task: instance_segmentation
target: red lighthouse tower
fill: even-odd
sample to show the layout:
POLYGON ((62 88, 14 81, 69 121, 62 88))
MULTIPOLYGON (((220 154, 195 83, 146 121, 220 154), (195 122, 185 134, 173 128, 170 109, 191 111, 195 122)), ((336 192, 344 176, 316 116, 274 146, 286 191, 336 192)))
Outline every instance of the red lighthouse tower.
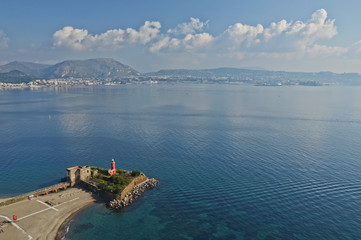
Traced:
POLYGON ((113 158, 111 164, 111 169, 109 170, 108 171, 109 176, 111 176, 116 173, 115 164, 115 162, 113 158))

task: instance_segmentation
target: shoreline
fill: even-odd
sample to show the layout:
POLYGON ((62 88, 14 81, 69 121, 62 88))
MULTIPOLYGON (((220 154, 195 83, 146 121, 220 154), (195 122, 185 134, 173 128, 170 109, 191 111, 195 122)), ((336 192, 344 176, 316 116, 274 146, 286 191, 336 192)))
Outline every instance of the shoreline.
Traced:
POLYGON ((71 213, 61 224, 57 231, 55 236, 55 240, 61 240, 63 233, 67 224, 79 213, 89 207, 95 204, 95 202, 93 202, 91 203, 85 204, 85 205, 81 207, 77 210, 71 213))
POLYGON ((100 198, 94 193, 83 188, 74 187, 54 193, 37 197, 31 200, 27 199, 0 207, 0 221, 9 221, 7 224, 0 226, 0 240, 5 239, 24 239, 24 237, 28 239, 60 239, 67 223, 81 211, 97 202, 101 202, 100 198), (17 221, 12 221, 13 215, 17 215, 17 221))
POLYGON ((11 197, 0 197, 0 203, 8 200, 9 199, 11 199, 11 197))
MULTIPOLYGON (((104 202, 105 199, 113 199, 108 205, 114 209, 125 207, 133 202, 145 191, 158 185, 158 181, 153 178, 150 179, 140 172, 137 177, 133 176, 132 181, 118 194, 114 194, 110 191, 99 191, 97 187, 88 182, 81 180, 73 188, 75 178, 74 169, 82 174, 81 177, 90 177, 90 167, 84 167, 75 167, 67 169, 70 177, 71 182, 58 184, 16 197, 11 198, 4 196, 0 197, 0 207, 1 213, 0 218, 4 224, 0 225, 0 240, 4 239, 21 239, 25 237, 29 239, 53 239, 60 240, 67 234, 66 230, 70 221, 82 211, 98 202, 104 202)), ((127 171, 129 177, 131 172, 127 171)))

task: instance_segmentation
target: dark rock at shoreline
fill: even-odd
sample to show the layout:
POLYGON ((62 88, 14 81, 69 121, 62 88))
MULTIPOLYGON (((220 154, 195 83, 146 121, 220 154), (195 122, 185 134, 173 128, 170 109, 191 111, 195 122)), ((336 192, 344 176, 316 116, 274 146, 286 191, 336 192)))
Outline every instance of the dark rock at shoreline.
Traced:
POLYGON ((127 206, 134 202, 137 198, 141 196, 142 193, 157 186, 159 182, 155 179, 153 178, 149 178, 151 179, 148 179, 144 182, 140 184, 135 186, 129 193, 125 195, 123 199, 119 200, 115 199, 109 202, 109 206, 114 209, 119 209, 127 206))

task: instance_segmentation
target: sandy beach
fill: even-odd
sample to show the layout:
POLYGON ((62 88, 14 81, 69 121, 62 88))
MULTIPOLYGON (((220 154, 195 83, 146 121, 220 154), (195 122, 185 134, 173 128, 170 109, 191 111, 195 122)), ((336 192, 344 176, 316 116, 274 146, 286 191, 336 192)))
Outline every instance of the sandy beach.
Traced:
POLYGON ((62 231, 66 225, 67 222, 81 210, 88 206, 94 204, 96 200, 92 193, 79 188, 69 188, 69 189, 55 193, 38 197, 31 200, 25 200, 6 206, 0 207, 0 240, 17 239, 60 239, 62 231), (17 221, 12 222, 13 216, 15 213, 17 216, 17 221))

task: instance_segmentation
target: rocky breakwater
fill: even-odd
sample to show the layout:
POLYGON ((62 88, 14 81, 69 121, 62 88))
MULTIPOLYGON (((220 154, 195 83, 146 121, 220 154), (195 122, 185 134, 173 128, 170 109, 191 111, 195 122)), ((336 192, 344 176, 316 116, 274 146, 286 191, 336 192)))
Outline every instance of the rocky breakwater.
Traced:
POLYGON ((129 192, 121 199, 115 199, 111 201, 110 200, 109 206, 114 209, 119 209, 127 206, 134 202, 137 198, 141 196, 142 193, 157 186, 159 181, 153 178, 149 178, 143 182, 133 187, 130 192, 129 192))

